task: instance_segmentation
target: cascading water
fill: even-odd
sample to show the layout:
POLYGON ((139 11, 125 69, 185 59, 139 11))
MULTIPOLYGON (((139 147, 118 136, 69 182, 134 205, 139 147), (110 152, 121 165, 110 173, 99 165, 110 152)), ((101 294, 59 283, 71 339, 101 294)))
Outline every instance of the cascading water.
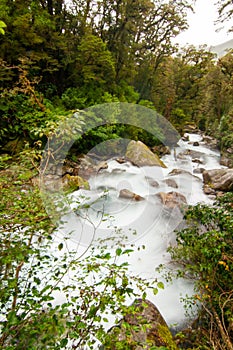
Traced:
MULTIPOLYGON (((202 192, 203 183, 201 174, 196 173, 195 169, 202 167, 206 169, 219 168, 219 153, 209 148, 201 141, 202 137, 198 134, 189 134, 189 141, 185 142, 180 140, 176 149, 172 151, 170 155, 165 155, 162 159, 168 168, 154 167, 137 167, 128 162, 120 164, 112 158, 107 161, 108 167, 89 179, 90 190, 78 190, 70 195, 71 210, 63 219, 67 224, 57 231, 56 245, 67 234, 72 231, 70 238, 66 245, 76 246, 81 255, 90 245, 98 245, 98 239, 109 239, 113 234, 115 227, 121 228, 126 235, 125 244, 135 243, 135 252, 129 257, 130 269, 132 273, 149 279, 154 278, 163 279, 155 270, 158 265, 163 264, 168 265, 170 260, 167 250, 168 246, 175 243, 175 231, 182 222, 182 213, 178 207, 166 208, 157 194, 161 192, 168 192, 175 191, 185 196, 188 204, 194 205, 200 202, 211 203, 211 199, 202 192), (123 189, 127 189, 144 198, 141 202, 119 197, 119 192, 123 189), (167 179, 174 180, 177 188, 170 187, 167 179), (194 146, 192 142, 199 142, 199 146, 194 146), (145 246, 144 250, 136 250, 141 246, 145 246), (179 169, 179 172, 172 172, 173 169, 179 169), (193 161, 194 155, 199 161, 193 161)), ((149 293, 148 297, 158 308, 169 325, 180 324, 187 321, 181 298, 193 293, 193 283, 185 280, 176 280, 171 284, 165 284, 165 289, 161 291, 155 296, 149 293)))

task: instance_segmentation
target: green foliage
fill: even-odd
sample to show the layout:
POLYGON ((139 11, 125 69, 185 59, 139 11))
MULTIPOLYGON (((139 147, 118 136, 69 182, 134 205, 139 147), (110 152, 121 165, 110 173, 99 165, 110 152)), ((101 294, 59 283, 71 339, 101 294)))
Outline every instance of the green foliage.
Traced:
MULTIPOLYGON (((126 247, 119 242, 123 239, 118 231, 118 238, 110 245, 105 242, 100 242, 98 248, 91 247, 82 255, 77 254, 78 245, 66 248, 69 244, 70 234, 64 235, 63 240, 57 240, 55 228, 45 210, 38 188, 32 185, 32 179, 38 174, 36 168, 32 164, 36 164, 35 156, 40 157, 40 152, 30 149, 24 151, 21 158, 15 163, 8 158, 2 158, 2 165, 5 161, 5 170, 1 170, 1 179, 0 186, 2 194, 1 209, 0 246, 0 349, 62 349, 68 345, 77 350, 85 346, 93 348, 97 341, 102 341, 106 337, 104 325, 112 314, 116 319, 116 323, 128 309, 127 304, 128 298, 134 298, 142 294, 146 298, 146 289, 156 286, 158 281, 144 281, 140 278, 128 275, 128 263, 124 260, 119 264, 119 258, 126 258, 133 251, 132 247, 126 247)), ((49 207, 54 207, 52 201, 49 207)))
POLYGON ((171 115, 171 120, 170 120, 173 126, 182 134, 184 130, 185 123, 189 120, 188 119, 184 112, 181 108, 176 108, 172 110, 171 115))
POLYGON ((4 35, 5 33, 4 27, 5 29, 7 27, 5 23, 4 22, 0 20, 0 34, 4 35))
POLYGON ((62 94, 61 99, 62 102, 65 108, 65 109, 69 110, 74 109, 82 109, 98 104, 114 102, 118 102, 118 98, 115 96, 109 93, 98 87, 94 88, 94 86, 88 86, 84 84, 79 88, 69 88, 62 94))
POLYGON ((177 233, 177 246, 169 249, 173 260, 174 261, 181 264, 183 268, 178 272, 178 276, 183 277, 194 278, 196 289, 196 293, 192 301, 201 305, 205 311, 201 316, 202 326, 207 328, 208 332, 214 332, 213 339, 219 338, 219 344, 215 346, 218 350, 222 345, 224 349, 231 349, 230 344, 232 344, 233 338, 231 327, 232 323, 233 293, 233 239, 232 235, 233 229, 233 197, 232 193, 228 193, 223 197, 218 199, 213 206, 199 205, 189 209, 185 214, 185 218, 188 224, 187 228, 177 233))
POLYGON ((223 116, 220 121, 219 129, 218 134, 218 138, 221 151, 222 155, 227 155, 231 163, 232 166, 233 164, 233 154, 232 150, 233 140, 233 109, 229 111, 228 115, 223 116))
POLYGON ((81 66, 80 68, 81 78, 88 86, 93 84, 99 86, 107 84, 111 84, 114 80, 115 72, 114 62, 111 55, 106 46, 100 38, 90 34, 86 34, 82 39, 78 48, 77 64, 81 66))

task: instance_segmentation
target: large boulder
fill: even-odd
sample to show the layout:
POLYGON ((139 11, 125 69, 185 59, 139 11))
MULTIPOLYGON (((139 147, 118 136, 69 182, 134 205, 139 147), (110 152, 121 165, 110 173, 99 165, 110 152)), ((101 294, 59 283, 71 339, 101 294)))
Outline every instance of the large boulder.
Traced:
POLYGON ((180 208, 187 204, 187 201, 185 196, 177 192, 174 191, 166 193, 164 192, 160 192, 156 195, 159 196, 164 206, 170 209, 175 209, 173 208, 178 207, 180 208))
POLYGON ((103 349, 107 350, 126 349, 133 349, 137 350, 146 349, 150 349, 160 347, 167 347, 170 349, 177 350, 177 347, 174 341, 171 333, 164 319, 155 305, 147 300, 137 299, 129 309, 130 310, 121 321, 119 325, 112 328, 111 329, 108 334, 103 349))
POLYGON ((129 142, 126 152, 125 156, 127 160, 128 160, 133 164, 140 167, 141 166, 159 166, 165 168, 166 168, 166 165, 160 160, 158 156, 151 151, 147 146, 140 141, 135 141, 133 140, 129 142))
POLYGON ((210 170, 205 170, 203 173, 203 180, 205 185, 207 185, 213 189, 217 191, 222 191, 226 192, 233 191, 233 169, 214 169, 210 170))

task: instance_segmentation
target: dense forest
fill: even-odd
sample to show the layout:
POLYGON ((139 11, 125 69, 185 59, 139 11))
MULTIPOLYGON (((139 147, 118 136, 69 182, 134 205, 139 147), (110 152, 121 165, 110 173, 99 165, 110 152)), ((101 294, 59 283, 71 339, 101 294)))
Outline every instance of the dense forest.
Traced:
MULTIPOLYGON (((2 202, 0 206, 2 212, 0 231, 0 349, 58 349, 65 348, 80 349, 94 346, 96 337, 103 344, 107 336, 101 324, 107 309, 116 314, 129 312, 125 302, 128 295, 136 297, 136 292, 132 288, 132 283, 137 283, 143 296, 149 283, 140 279, 131 281, 127 274, 127 263, 118 266, 104 248, 98 253, 94 252, 84 261, 64 255, 61 261, 45 253, 50 249, 54 227, 43 205, 39 189, 32 180, 39 175, 41 158, 47 141, 56 133, 56 129, 66 118, 70 119, 78 111, 82 115, 83 123, 88 123, 89 114, 84 112, 89 107, 101 104, 123 102, 142 106, 161 114, 182 136, 188 126, 217 138, 217 145, 228 166, 233 167, 233 49, 218 59, 206 46, 196 47, 192 46, 180 47, 175 42, 176 36, 188 27, 187 12, 193 10, 194 1, 188 0, 167 1, 163 0, 56 0, 1 0, 0 9, 0 74, 1 78, 0 131, 1 152, 0 161, 2 202), (67 295, 79 285, 81 291, 61 305, 53 306, 51 293, 62 288, 59 284, 67 270, 76 268, 80 273, 76 280, 67 289, 67 295), (89 272, 105 274, 101 284, 102 292, 101 298, 94 286, 87 283, 89 272), (52 267, 55 271, 47 280, 43 273, 52 267)), ((179 348, 233 350, 233 286, 232 273, 233 267, 232 244, 232 196, 230 192, 210 208, 206 206, 190 209, 186 216, 196 224, 178 235, 179 249, 171 251, 171 256, 186 267, 186 273, 199 279, 197 287, 201 291, 203 308, 192 334, 183 333, 179 348), (208 234, 200 238, 199 223, 206 225, 208 234), (221 271, 216 270, 220 260, 221 271)), ((114 138, 124 138, 140 140, 151 147, 160 142, 141 129, 118 123, 96 127, 81 137, 81 141, 75 143, 75 154, 85 153, 103 141, 114 138)), ((223 24, 233 18, 233 1, 218 1, 219 22, 223 24)), ((115 257, 130 254, 130 249, 122 247, 115 249, 115 257)), ((136 344, 118 344, 117 349, 136 349, 136 344)), ((177 349, 173 343, 162 349, 177 349)), ((156 281, 155 291, 163 285, 156 281)))

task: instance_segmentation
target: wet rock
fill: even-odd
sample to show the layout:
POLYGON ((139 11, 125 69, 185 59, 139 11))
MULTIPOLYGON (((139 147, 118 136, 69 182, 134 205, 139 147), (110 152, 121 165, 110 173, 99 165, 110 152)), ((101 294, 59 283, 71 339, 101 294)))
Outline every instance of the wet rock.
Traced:
POLYGON ((203 164, 203 161, 202 160, 198 158, 195 158, 193 159, 192 160, 193 163, 203 164))
POLYGON ((178 157, 189 156, 193 159, 198 158, 198 159, 202 159, 203 157, 203 153, 195 150, 188 149, 184 151, 179 154, 178 157))
POLYGON ((123 158, 117 158, 116 160, 119 164, 123 164, 127 161, 123 158))
POLYGON ((84 156, 84 157, 80 159, 79 174, 81 177, 88 180, 90 177, 96 174, 96 165, 94 161, 89 157, 88 156, 84 156))
POLYGON ((186 154, 185 156, 184 152, 182 152, 177 155, 177 159, 182 159, 182 160, 186 159, 186 154))
POLYGON ((100 173, 100 171, 108 168, 108 166, 107 162, 103 161, 99 163, 96 167, 97 174, 99 171, 100 173))
POLYGON ((163 182, 167 184, 168 186, 174 188, 178 188, 178 186, 175 180, 171 179, 165 179, 163 182))
POLYGON ((64 163, 63 165, 62 163, 62 167, 60 166, 57 167, 57 171, 56 173, 57 175, 61 175, 63 176, 67 174, 74 175, 78 175, 79 167, 79 161, 75 162, 71 160, 66 159, 64 163))
POLYGON ((166 192, 161 192, 157 194, 160 198, 164 206, 165 206, 168 208, 172 209, 176 207, 178 207, 180 208, 187 204, 187 201, 185 196, 177 192, 173 191, 172 192, 164 193, 166 192))
POLYGON ((171 333, 165 321, 156 306, 147 300, 137 299, 129 309, 130 310, 120 322, 120 325, 112 327, 108 333, 106 341, 103 347, 106 350, 113 350, 127 348, 138 350, 155 348, 160 347, 167 347, 170 349, 177 350, 177 347, 174 341, 171 333))
POLYGON ((208 195, 215 195, 215 190, 207 185, 204 185, 203 188, 204 193, 208 195))
POLYGON ((173 169, 170 173, 169 171, 169 175, 173 176, 178 175, 185 174, 193 176, 190 172, 182 169, 173 169))
POLYGON ((182 137, 182 140, 187 142, 188 141, 190 140, 189 136, 190 135, 186 134, 182 137))
POLYGON ((203 173, 203 178, 204 184, 208 185, 208 186, 217 191, 221 191, 228 192, 233 190, 233 169, 214 169, 210 170, 205 170, 203 173))
POLYGON ((157 145, 159 146, 155 146, 152 148, 152 152, 158 154, 160 156, 166 155, 170 155, 171 153, 171 151, 169 147, 164 145, 157 145))
POLYGON ((214 138, 208 135, 203 135, 202 141, 209 146, 216 148, 217 144, 217 140, 214 138))
POLYGON ((227 153, 232 155, 233 153, 233 148, 228 148, 226 151, 227 153))
POLYGON ((127 171, 125 170, 127 169, 122 169, 116 168, 111 171, 112 174, 119 174, 127 171))
POLYGON ((197 180, 200 181, 202 180, 197 176, 194 175, 190 172, 186 170, 182 169, 173 169, 168 175, 172 176, 181 175, 185 175, 192 176, 192 178, 197 180))
POLYGON ((125 156, 127 160, 129 160, 132 164, 140 167, 141 166, 157 166, 161 167, 166 168, 166 165, 160 160, 158 156, 151 151, 147 146, 140 141, 135 141, 133 140, 129 142, 126 152, 125 156))
POLYGON ((92 176, 96 175, 97 174, 103 170, 108 168, 108 163, 105 161, 95 161, 91 158, 88 156, 84 156, 81 160, 81 162, 79 166, 78 175, 87 180, 92 176))
POLYGON ((62 178, 63 187, 65 190, 69 190, 74 191, 80 189, 78 188, 83 188, 87 190, 89 189, 89 183, 81 177, 79 176, 74 176, 67 174, 62 178))
POLYGON ((200 145, 198 141, 194 141, 196 142, 193 142, 193 146, 199 146, 200 145))
POLYGON ((230 166, 230 160, 225 156, 221 156, 220 161, 220 165, 222 165, 228 167, 230 166))
POLYGON ((147 177, 146 178, 146 179, 150 186, 155 187, 155 188, 159 187, 159 183, 155 180, 153 178, 147 177))
POLYGON ((203 135, 203 136, 202 140, 206 143, 208 144, 212 142, 214 140, 213 137, 207 135, 203 135))
POLYGON ((197 174, 201 174, 206 170, 204 168, 195 168, 193 171, 193 173, 197 174))
POLYGON ((216 193, 216 197, 220 198, 221 197, 225 195, 226 194, 222 191, 217 191, 216 193))
POLYGON ((121 198, 130 199, 136 201, 141 201, 145 199, 146 198, 144 198, 139 195, 134 193, 127 189, 122 189, 121 191, 120 189, 119 196, 121 198))
POLYGON ((196 126, 196 125, 191 124, 187 124, 186 126, 185 124, 184 131, 185 132, 189 132, 193 133, 198 131, 197 127, 196 126))

